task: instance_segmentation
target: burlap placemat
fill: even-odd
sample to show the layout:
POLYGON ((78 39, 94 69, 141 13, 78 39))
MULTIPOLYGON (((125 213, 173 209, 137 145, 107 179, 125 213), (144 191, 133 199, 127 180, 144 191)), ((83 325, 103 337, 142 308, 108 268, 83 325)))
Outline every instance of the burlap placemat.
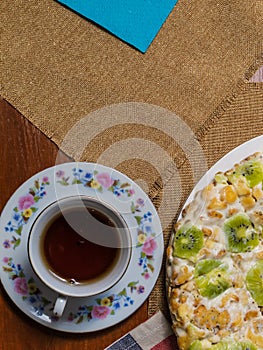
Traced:
MULTIPOLYGON (((204 171, 212 166, 226 154, 238 146, 252 138, 262 135, 263 131, 263 83, 248 83, 244 82, 240 92, 232 102, 220 116, 211 115, 205 125, 200 127, 196 133, 205 158, 207 162, 204 166, 204 171)), ((169 318, 167 302, 164 297, 165 266, 163 266, 162 272, 156 286, 149 300, 149 315, 154 314, 159 307, 169 318)), ((183 189, 182 194, 182 201, 184 202, 192 190, 193 186, 192 181, 191 165, 189 163, 189 159, 186 158, 184 162, 180 165, 181 183, 183 189)), ((168 229, 164 236, 167 245, 170 234, 168 229)), ((178 211, 175 215, 175 220, 179 213, 178 211)))
MULTIPOLYGON (((263 2, 240 0, 232 2, 225 0, 215 2, 211 0, 182 0, 178 2, 146 54, 142 54, 100 28, 52 0, 7 1, 1 0, 0 5, 1 21, 0 25, 1 45, 0 93, 27 118, 63 149, 66 153, 78 160, 97 161, 117 168, 141 183, 150 194, 153 199, 184 159, 186 154, 191 155, 195 151, 194 134, 211 115, 220 115, 240 90, 245 73, 251 74, 261 62, 263 49, 263 2)), ((194 181, 201 175, 196 172, 194 181)))
MULTIPOLYGON (((0 26, 1 39, 0 94, 69 155, 77 160, 96 161, 116 168, 130 176, 147 191, 159 211, 164 229, 166 242, 173 222, 190 190, 206 168, 234 142, 232 130, 226 134, 229 125, 236 126, 233 116, 223 117, 245 92, 244 77, 249 77, 263 61, 262 55, 263 49, 263 2, 240 0, 233 1, 223 0, 216 1, 206 0, 179 1, 152 44, 146 54, 142 54, 95 25, 51 0, 6 1, 2 0, 0 4, 1 21, 0 26), (213 130, 217 136, 213 136, 218 143, 209 138, 213 130), (224 125, 217 134, 216 124, 224 125), (234 121, 228 125, 227 118, 234 121), (203 146, 206 152, 199 152, 203 146)), ((151 297, 149 312, 154 311, 159 303, 164 303, 162 277, 151 297), (161 289, 162 301, 157 295, 161 289)), ((244 122, 240 121, 238 142, 247 139, 259 131, 258 127, 254 130, 251 125, 242 132, 244 122)))
POLYGON ((2 0, 0 4, 1 22, 1 85, 0 94, 5 98, 55 142, 60 144, 64 136, 74 123, 92 111, 110 104, 129 101, 141 101, 164 107, 175 112, 196 130, 224 99, 232 97, 233 93, 244 74, 261 56, 263 51, 263 2, 259 0, 254 1, 240 0, 231 1, 225 0, 179 0, 146 54, 142 54, 100 28, 52 0, 42 0, 15 1, 2 0))

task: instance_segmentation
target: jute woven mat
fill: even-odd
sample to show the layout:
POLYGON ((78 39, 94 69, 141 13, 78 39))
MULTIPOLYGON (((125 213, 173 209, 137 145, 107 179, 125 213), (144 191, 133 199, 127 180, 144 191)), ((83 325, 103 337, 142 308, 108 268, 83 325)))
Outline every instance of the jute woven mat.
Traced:
MULTIPOLYGON (((201 126, 199 130, 196 134, 203 151, 207 163, 203 167, 209 168, 213 165, 227 153, 236 147, 252 138, 263 135, 263 83, 244 83, 240 92, 232 102, 220 116, 221 117, 214 116, 206 123, 205 127, 201 126)), ((159 307, 168 317, 169 315, 167 303, 164 297, 165 266, 163 266, 163 270, 149 301, 149 315, 154 314, 159 307)), ((191 169, 189 165, 188 158, 178 167, 181 174, 182 198, 182 203, 186 200, 193 187, 191 169)), ((167 245, 170 234, 169 228, 164 236, 167 245)), ((175 221, 179 213, 178 211, 175 216, 175 221)))
POLYGON ((262 58, 263 46, 263 2, 259 0, 252 1, 240 0, 233 1, 223 0, 179 0, 146 54, 142 54, 95 25, 58 4, 53 0, 42 0, 15 1, 2 0, 0 4, 1 22, 1 85, 0 94, 5 98, 55 142, 60 144, 68 130, 79 120, 94 110, 115 103, 131 101, 140 101, 161 106, 175 112, 195 130, 206 120, 222 101, 233 96, 234 91, 246 72, 262 58))
MULTIPOLYGON (((16 0, 12 1, 2 0, 0 4, 1 24, 0 94, 69 155, 78 160, 99 162, 116 168, 134 179, 147 191, 160 213, 166 242, 173 222, 194 184, 207 168, 234 146, 262 132, 262 88, 257 85, 248 85, 246 81, 263 61, 263 2, 259 0, 252 1, 242 0, 231 1, 227 0, 180 0, 146 53, 142 54, 95 25, 51 0, 16 0)), ((149 300, 149 314, 153 313, 157 307, 165 308, 163 278, 162 274, 149 300)))

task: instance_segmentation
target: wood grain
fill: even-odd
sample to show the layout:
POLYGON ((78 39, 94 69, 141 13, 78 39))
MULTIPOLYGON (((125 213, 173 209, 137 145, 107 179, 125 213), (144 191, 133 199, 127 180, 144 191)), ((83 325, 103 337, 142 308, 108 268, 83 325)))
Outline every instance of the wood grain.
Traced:
MULTIPOLYGON (((65 155, 60 153, 56 145, 52 142, 36 128, 16 110, 4 100, 0 98, 0 138, 1 142, 0 161, 1 166, 0 175, 0 210, 2 210, 8 199, 19 186, 30 177, 36 173, 46 168, 54 165, 56 161, 60 163, 73 161, 65 155)), ((0 350, 33 350, 37 349, 46 350, 74 350, 72 349, 90 350, 103 349, 123 335, 147 319, 147 302, 145 302, 141 308, 126 320, 115 326, 103 331, 83 334, 67 334, 49 329, 40 325, 32 320, 17 308, 15 304, 10 300, 1 284, 0 291, 0 350)))

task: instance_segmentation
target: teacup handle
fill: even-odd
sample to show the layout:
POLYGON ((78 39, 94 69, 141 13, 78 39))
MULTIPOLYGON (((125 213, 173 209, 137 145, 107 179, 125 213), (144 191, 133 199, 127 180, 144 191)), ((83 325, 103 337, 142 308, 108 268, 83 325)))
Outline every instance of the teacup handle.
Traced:
POLYGON ((62 316, 63 312, 67 302, 68 297, 63 295, 59 295, 57 298, 57 299, 54 306, 53 313, 55 316, 60 317, 62 316))

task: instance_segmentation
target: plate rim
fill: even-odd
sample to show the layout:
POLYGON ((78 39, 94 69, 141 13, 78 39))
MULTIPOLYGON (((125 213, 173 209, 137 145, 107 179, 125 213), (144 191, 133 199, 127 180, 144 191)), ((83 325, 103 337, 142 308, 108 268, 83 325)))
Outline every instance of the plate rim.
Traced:
POLYGON ((200 190, 201 190, 212 181, 217 172, 221 171, 224 172, 229 170, 237 163, 256 152, 261 151, 263 152, 263 135, 260 135, 245 142, 237 146, 225 154, 209 168, 206 172, 198 181, 194 186, 192 190, 183 205, 179 215, 176 221, 180 219, 184 208, 188 204, 193 200, 195 194, 200 190), (257 150, 253 148, 262 140, 262 148, 257 150), (233 160, 232 162, 233 155, 237 155, 238 157, 233 164, 233 160), (242 157, 240 153, 241 153, 242 151, 242 157), (223 165, 222 167, 221 162, 223 165))
MULTIPOLYGON (((182 218, 182 214, 185 207, 193 201, 195 195, 200 191, 212 181, 217 172, 224 172, 232 169, 234 165, 252 155, 257 152, 263 152, 263 135, 260 135, 242 143, 234 148, 228 152, 212 165, 207 171, 199 180, 195 185, 187 198, 183 204, 178 216, 176 220, 175 219, 175 224, 182 218), (237 157, 234 162, 233 161, 233 157, 237 157)), ((169 300, 170 292, 169 290, 171 286, 170 281, 167 270, 170 263, 166 254, 165 263, 165 278, 166 298, 171 319, 173 322, 175 319, 175 315, 171 312, 170 307, 169 300)), ((175 232, 174 225, 171 230, 169 239, 168 240, 168 246, 171 246, 174 238, 175 232)))

